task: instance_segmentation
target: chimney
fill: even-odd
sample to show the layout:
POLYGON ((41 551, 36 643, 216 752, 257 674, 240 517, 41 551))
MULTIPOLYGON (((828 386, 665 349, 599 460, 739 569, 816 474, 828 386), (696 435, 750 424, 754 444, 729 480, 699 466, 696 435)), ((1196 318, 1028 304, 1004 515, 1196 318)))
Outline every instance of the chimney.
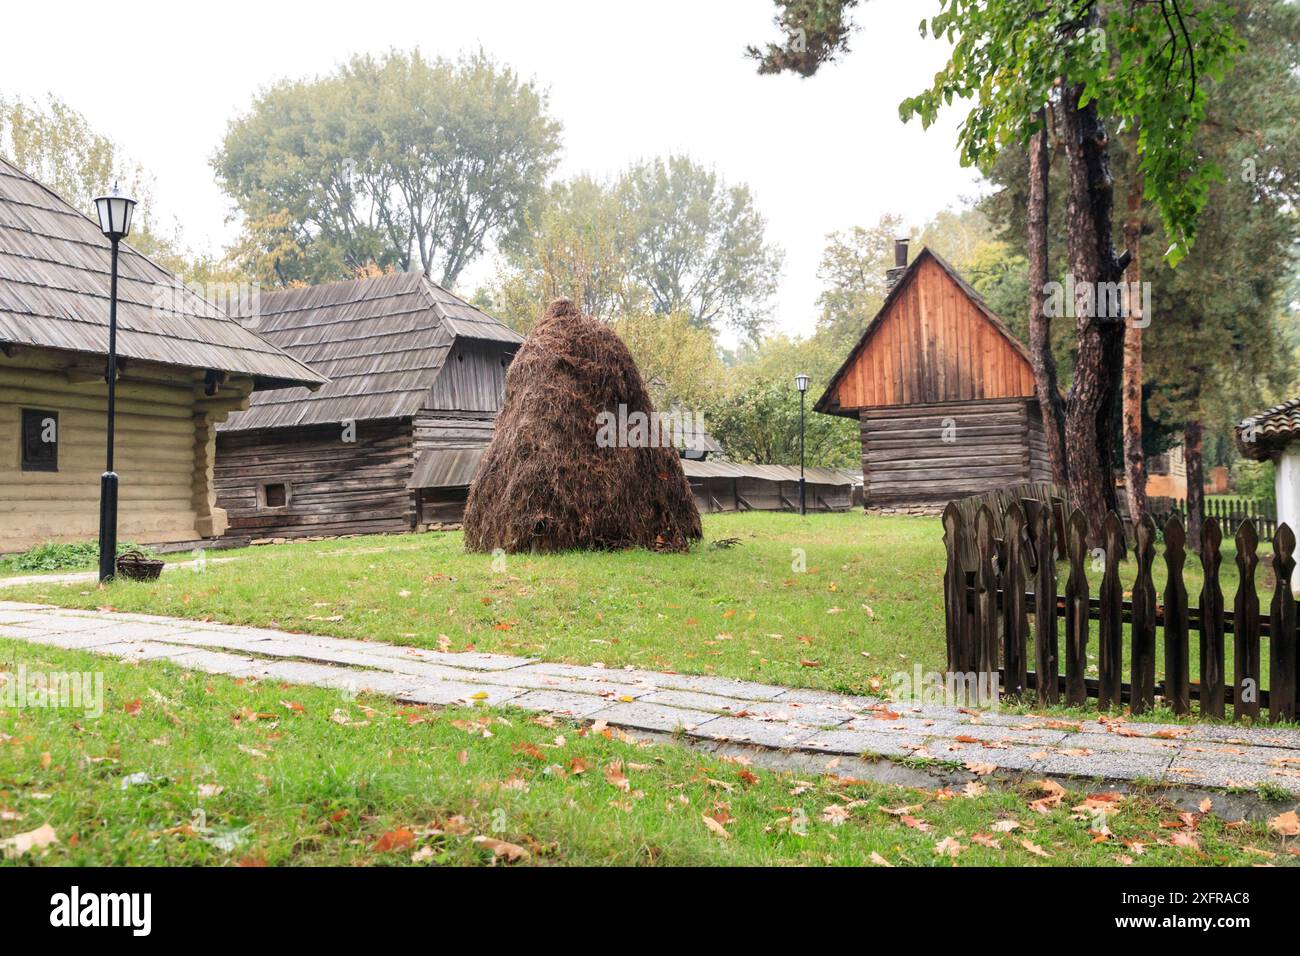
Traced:
POLYGON ((886 271, 886 290, 891 292, 906 271, 908 263, 909 238, 904 237, 895 239, 895 267, 886 271))

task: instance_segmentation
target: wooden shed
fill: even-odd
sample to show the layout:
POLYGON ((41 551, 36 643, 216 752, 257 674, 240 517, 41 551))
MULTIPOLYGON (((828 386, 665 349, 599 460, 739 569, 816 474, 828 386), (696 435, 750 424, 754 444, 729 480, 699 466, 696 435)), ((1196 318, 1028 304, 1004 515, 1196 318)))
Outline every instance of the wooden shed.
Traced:
POLYGON ((865 507, 889 510, 936 510, 949 500, 1033 481, 1050 481, 1044 434, 1028 352, 983 300, 939 255, 926 248, 908 266, 906 243, 901 243, 888 297, 814 407, 819 412, 854 418, 860 422, 865 507))
MULTIPOLYGON (((98 530, 100 477, 105 465, 110 248, 97 222, 11 164, 0 159, 0 552, 18 551, 39 543, 93 541, 98 530)), ((293 386, 318 387, 325 379, 238 323, 124 242, 119 260, 119 320, 115 466, 120 477, 119 540, 151 544, 181 544, 222 535, 227 517, 216 504, 213 477, 216 426, 232 411, 247 406, 250 395, 293 386)))
POLYGON ((398 532, 460 520, 469 487, 500 411, 506 368, 522 340, 513 330, 416 272, 262 294, 255 326, 270 341, 329 377, 330 383, 313 394, 302 388, 254 398, 251 407, 220 426, 215 475, 219 501, 230 515, 230 534, 255 537, 294 537, 371 532, 398 532))

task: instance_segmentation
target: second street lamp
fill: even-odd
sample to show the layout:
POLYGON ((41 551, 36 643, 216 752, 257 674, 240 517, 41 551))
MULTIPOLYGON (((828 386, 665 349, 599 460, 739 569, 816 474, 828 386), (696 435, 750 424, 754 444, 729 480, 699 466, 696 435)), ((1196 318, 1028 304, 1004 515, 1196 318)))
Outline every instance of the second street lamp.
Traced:
POLYGON ((136 201, 121 194, 115 183, 110 193, 94 200, 101 230, 110 241, 111 249, 110 274, 108 357, 106 366, 107 406, 106 470, 101 478, 99 545, 99 582, 104 582, 114 577, 117 545, 118 477, 114 469, 115 401, 117 370, 117 294, 119 243, 129 232, 136 201))
POLYGON ((806 490, 804 454, 805 441, 804 437, 805 429, 805 398, 810 378, 805 374, 801 373, 796 376, 796 386, 800 394, 800 469, 799 490, 800 516, 806 515, 806 490))

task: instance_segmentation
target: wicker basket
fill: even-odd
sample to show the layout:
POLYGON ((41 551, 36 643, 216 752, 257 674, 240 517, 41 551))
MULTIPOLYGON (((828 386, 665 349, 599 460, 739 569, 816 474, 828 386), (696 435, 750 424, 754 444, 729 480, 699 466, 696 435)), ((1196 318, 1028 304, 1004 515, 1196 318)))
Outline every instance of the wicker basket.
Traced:
POLYGON ((132 580, 141 581, 152 581, 158 579, 164 566, 164 561, 151 559, 138 550, 128 550, 117 557, 116 568, 119 575, 132 580))

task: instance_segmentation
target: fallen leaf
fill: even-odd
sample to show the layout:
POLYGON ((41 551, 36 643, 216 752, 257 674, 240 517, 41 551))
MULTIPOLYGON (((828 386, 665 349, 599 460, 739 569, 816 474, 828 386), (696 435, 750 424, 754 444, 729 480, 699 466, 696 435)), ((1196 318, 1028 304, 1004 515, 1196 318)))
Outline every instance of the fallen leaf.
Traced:
POLYGON ((1271 831, 1285 837, 1294 837, 1300 835, 1300 820, 1297 816, 1296 811, 1292 810, 1269 819, 1269 827, 1271 831))
POLYGON ((934 850, 937 855, 955 858, 966 848, 960 842, 951 837, 947 837, 935 845, 934 850))
POLYGON ((1041 847, 1026 838, 1019 842, 1023 848, 1034 855, 1045 858, 1050 858, 1050 855, 1041 847))
POLYGON ((47 823, 33 830, 22 833, 0 841, 0 847, 7 858, 17 858, 23 856, 34 849, 40 849, 59 842, 56 832, 53 827, 47 823))
POLYGON ((526 849, 518 845, 486 836, 478 835, 473 838, 473 842, 491 850, 495 857, 503 858, 512 863, 522 859, 527 859, 530 855, 526 849))
POLYGON ((374 852, 383 853, 402 850, 412 845, 415 839, 414 833, 410 829, 404 828, 399 828, 382 835, 373 847, 374 852))
POLYGON ((702 819, 707 828, 715 834, 726 839, 730 839, 731 835, 719 821, 713 817, 707 814, 702 814, 702 819))

